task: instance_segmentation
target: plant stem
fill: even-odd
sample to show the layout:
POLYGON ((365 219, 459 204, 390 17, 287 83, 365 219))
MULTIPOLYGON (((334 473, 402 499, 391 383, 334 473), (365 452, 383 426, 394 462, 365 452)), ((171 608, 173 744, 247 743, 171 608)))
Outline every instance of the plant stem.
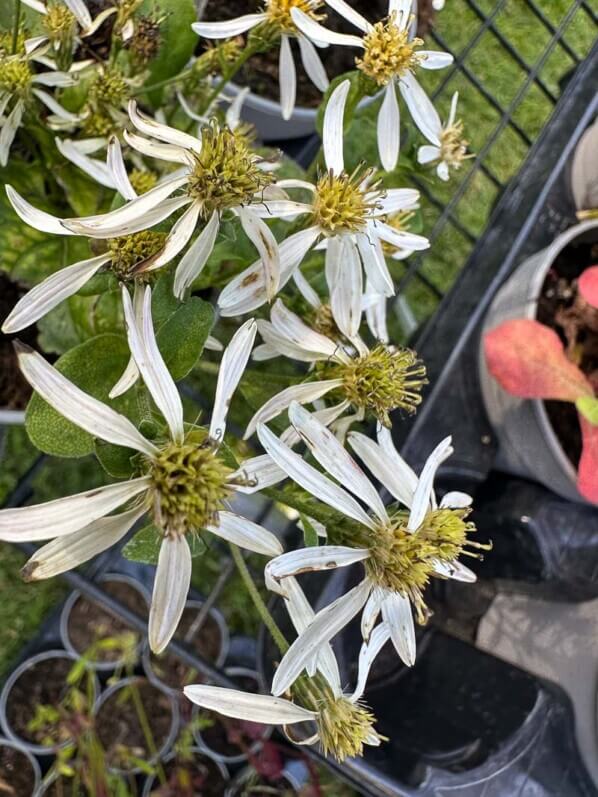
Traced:
POLYGON ((204 114, 209 109, 212 104, 218 97, 226 86, 229 81, 233 78, 250 57, 256 53, 259 48, 255 46, 253 47, 247 46, 239 55, 235 61, 231 64, 206 100, 203 110, 204 114))
POLYGON ((136 684, 132 682, 130 689, 138 718, 150 755, 156 760, 156 773, 162 786, 166 784, 166 779, 164 771, 159 760, 158 753, 155 743, 150 725, 145 711, 143 705, 139 691, 136 684))
POLYGON ((20 0, 15 0, 15 16, 13 33, 12 42, 12 54, 15 54, 17 49, 20 20, 21 5, 20 0))
POLYGON ((246 588, 262 620, 268 629, 281 654, 285 654, 289 648, 289 644, 268 609, 255 584, 239 548, 231 542, 229 545, 233 559, 246 588))

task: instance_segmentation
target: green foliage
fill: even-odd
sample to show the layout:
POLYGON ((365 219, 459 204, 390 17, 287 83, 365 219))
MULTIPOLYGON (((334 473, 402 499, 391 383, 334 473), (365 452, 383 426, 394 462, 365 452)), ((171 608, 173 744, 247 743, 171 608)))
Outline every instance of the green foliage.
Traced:
POLYGON ((196 297, 190 297, 177 308, 159 328, 156 335, 158 346, 166 364, 175 380, 181 379, 189 373, 201 355, 206 340, 214 323, 214 310, 211 304, 196 297))
MULTIPOLYGON (((138 531, 124 547, 122 553, 128 560, 139 562, 146 564, 157 565, 161 546, 163 538, 163 534, 161 530, 153 524, 149 524, 138 531)), ((200 534, 196 533, 187 537, 192 557, 195 558, 204 555, 207 549, 206 544, 200 534)))
POLYGON ((300 516, 301 522, 303 529, 304 543, 305 547, 317 547, 319 544, 319 538, 316 529, 305 514, 301 513, 300 516))
POLYGON ((377 86, 370 80, 360 70, 353 70, 335 77, 331 82, 323 97, 319 107, 316 122, 316 126, 319 134, 322 135, 325 112, 328 102, 332 94, 337 87, 347 79, 350 83, 350 87, 345 108, 345 127, 347 127, 359 102, 366 96, 375 94, 378 90, 377 86))

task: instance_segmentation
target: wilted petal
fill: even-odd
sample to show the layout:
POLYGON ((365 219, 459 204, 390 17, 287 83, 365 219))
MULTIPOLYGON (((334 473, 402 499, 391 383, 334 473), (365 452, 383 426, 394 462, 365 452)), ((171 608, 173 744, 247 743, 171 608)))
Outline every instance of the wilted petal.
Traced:
POLYGON ((146 156, 159 159, 182 164, 189 166, 191 162, 191 157, 186 149, 179 146, 146 139, 134 133, 124 130, 123 135, 126 142, 134 149, 146 156))
POLYGON ((418 529, 432 505, 434 500, 433 482, 438 468, 453 452, 450 436, 441 441, 428 458, 420 475, 413 499, 407 529, 411 531, 418 529))
POLYGON ((59 138, 55 138, 55 143, 57 148, 65 158, 74 164, 100 184, 109 188, 115 189, 116 185, 112 174, 104 163, 85 154, 69 139, 63 140, 59 138))
POLYGON ((117 136, 112 135, 109 140, 107 150, 107 167, 112 178, 113 184, 121 195, 127 200, 131 200, 136 198, 137 194, 131 184, 128 176, 122 154, 120 142, 117 136))
POLYGON ((218 212, 214 211, 206 225, 196 240, 184 255, 176 269, 174 284, 174 293, 177 298, 182 299, 186 290, 200 274, 213 250, 220 227, 220 220, 218 212))
POLYGON ((12 111, 4 122, 0 131, 0 165, 3 167, 7 165, 11 146, 17 131, 21 123, 24 110, 24 104, 20 99, 15 105, 12 111))
POLYGON ((237 36, 266 21, 267 15, 263 13, 256 14, 248 14, 229 20, 218 22, 201 21, 193 23, 191 27, 195 33, 206 38, 213 39, 222 39, 237 36))
POLYGON ((314 712, 309 711, 287 700, 270 696, 250 693, 219 687, 204 685, 192 685, 184 687, 185 696, 190 700, 203 708, 237 719, 266 724, 279 724, 283 725, 312 720, 318 715, 314 712))
POLYGON ((128 107, 129 116, 133 125, 143 134, 161 140, 168 144, 198 153, 201 151, 201 141, 197 138, 167 125, 159 123, 139 110, 135 100, 130 100, 128 107))
POLYGON ((277 556, 282 553, 282 545, 275 535, 263 527, 239 515, 230 512, 220 511, 218 525, 211 525, 207 527, 210 532, 240 547, 265 556, 277 556))
POLYGON ((192 563, 191 553, 186 538, 182 536, 165 536, 161 544, 153 591, 149 620, 148 637, 151 650, 157 655, 166 648, 177 628, 187 600, 191 577, 192 563))
POLYGON ((263 266, 267 297, 270 301, 276 296, 280 282, 280 255, 277 241, 269 227, 250 208, 240 208, 236 209, 243 228, 248 237, 259 252, 263 266))
POLYGON ((200 210, 200 206, 197 202, 193 202, 190 206, 175 223, 169 233, 162 248, 156 253, 137 265, 135 269, 136 272, 147 272, 156 270, 168 264, 184 249, 194 232, 199 216, 200 210))
POLYGON ((367 642, 362 645, 359 656, 358 675, 358 681, 354 692, 351 696, 351 701, 355 702, 362 697, 366 687, 369 674, 372 665, 374 661, 383 647, 390 638, 390 629, 386 623, 382 623, 373 632, 367 642))
POLYGON ((398 593, 388 593, 382 604, 382 614, 384 622, 388 627, 393 644, 402 661, 408 666, 414 666, 416 655, 416 644, 414 623, 410 603, 408 598, 398 593))
POLYGON ((349 566, 370 557, 370 550, 337 545, 324 545, 304 548, 284 553, 269 561, 265 569, 266 574, 272 585, 277 585, 276 591, 285 596, 286 588, 279 583, 288 577, 295 576, 308 572, 315 572, 349 566))

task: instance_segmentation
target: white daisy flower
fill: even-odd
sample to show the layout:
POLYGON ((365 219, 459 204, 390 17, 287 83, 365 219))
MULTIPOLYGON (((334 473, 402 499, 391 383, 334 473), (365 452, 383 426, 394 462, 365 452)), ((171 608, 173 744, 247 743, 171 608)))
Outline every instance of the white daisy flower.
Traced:
POLYGON ((49 42, 55 50, 59 50, 66 46, 72 51, 80 40, 94 34, 106 19, 117 12, 116 7, 109 7, 102 11, 93 19, 84 0, 49 0, 45 3, 41 0, 22 0, 23 4, 43 15, 42 26, 46 34, 38 39, 43 44, 49 42))
MULTIPOLYGON (((309 251, 319 243, 326 245, 326 276, 331 296, 345 285, 362 280, 362 268, 375 289, 387 296, 394 295, 394 285, 384 258, 383 242, 415 250, 429 248, 429 242, 425 237, 395 230, 387 224, 384 217, 412 206, 420 194, 412 189, 380 189, 377 183, 372 183, 372 173, 359 169, 350 174, 344 171, 343 141, 343 118, 350 82, 346 79, 332 93, 325 112, 323 134, 324 157, 327 170, 315 185, 303 180, 281 180, 277 185, 281 188, 298 188, 308 190, 312 196, 310 203, 295 203, 295 214, 305 214, 308 218, 307 226, 280 243, 280 275, 279 288, 283 287, 293 275, 309 251)), ((247 313, 262 305, 268 298, 262 264, 259 260, 232 280, 223 290, 218 301, 221 315, 232 316, 247 313)), ((274 209, 281 203, 274 203, 274 209)))
POLYGON ((229 404, 249 358, 257 327, 251 319, 238 330, 223 354, 209 429, 185 426, 180 395, 160 354, 152 327, 150 288, 145 290, 142 311, 137 318, 125 287, 123 297, 129 345, 145 383, 169 430, 166 439, 148 441, 126 417, 76 387, 37 353, 19 346, 19 361, 22 372, 36 392, 63 416, 98 439, 137 451, 138 477, 39 505, 0 510, 0 540, 15 542, 53 540, 38 550, 25 566, 24 577, 29 580, 48 578, 79 565, 118 542, 145 513, 163 534, 149 619, 149 639, 152 650, 159 652, 165 648, 178 624, 187 596, 191 574, 191 553, 187 536, 206 531, 247 549, 270 557, 283 551, 274 534, 225 508, 240 484, 218 451, 224 435, 229 404), (109 513, 133 501, 129 508, 114 516, 109 513))
POLYGON ((390 425, 390 413, 398 408, 413 412, 421 401, 420 391, 425 382, 425 368, 413 351, 379 344, 370 350, 358 335, 362 297, 360 285, 351 296, 351 285, 347 285, 340 297, 333 295, 330 309, 316 317, 316 328, 310 327, 286 307, 279 298, 272 307, 270 322, 258 319, 257 324, 265 345, 255 349, 258 360, 280 355, 313 365, 316 379, 288 387, 268 400, 257 412, 248 424, 244 438, 249 438, 260 424, 266 423, 288 409, 292 402, 303 404, 312 403, 328 395, 335 397, 336 401, 327 411, 330 415, 328 423, 339 424, 338 417, 348 409, 355 413, 342 420, 342 428, 346 429, 351 423, 372 415, 386 425, 390 425), (326 329, 325 334, 318 329, 326 329))
POLYGON ((24 42, 24 52, 10 56, 1 50, 0 55, 0 166, 6 166, 13 141, 26 113, 30 112, 37 117, 40 113, 40 109, 36 102, 38 100, 55 115, 71 116, 46 89, 69 87, 76 84, 76 68, 71 71, 58 71, 54 63, 43 56, 44 49, 38 40, 31 39, 24 42), (35 62, 42 60, 45 65, 50 67, 50 71, 36 73, 33 68, 35 62))
POLYGON ((415 634, 411 606, 413 602, 420 624, 428 619, 423 592, 432 575, 469 582, 475 581, 475 574, 457 560, 461 554, 471 554, 466 547, 485 547, 466 538, 475 527, 466 521, 471 501, 470 496, 455 492, 448 493, 438 505, 432 487, 437 468, 453 451, 450 437, 441 442, 431 454, 418 478, 396 451, 389 430, 379 426, 377 443, 358 433, 349 433, 350 445, 399 504, 385 507, 372 483, 330 431, 296 402, 289 410, 290 420, 310 452, 330 476, 321 473, 285 445, 265 426, 257 427, 260 441, 271 458, 301 487, 348 519, 343 525, 327 527, 329 544, 286 553, 270 561, 266 567, 267 584, 284 595, 286 577, 307 571, 328 570, 362 561, 366 576, 360 584, 321 612, 292 646, 281 662, 273 682, 273 694, 280 695, 293 683, 319 646, 327 642, 362 609, 361 626, 366 644, 381 612, 383 630, 377 633, 376 645, 389 636, 401 658, 409 666, 415 661, 415 634), (318 617, 324 613, 326 618, 318 623, 318 617))
POLYGON ((245 232, 261 256, 260 261, 266 296, 273 297, 278 289, 280 272, 280 259, 277 241, 261 217, 275 218, 295 215, 302 205, 279 197, 286 195, 276 187, 274 176, 261 168, 262 159, 250 150, 245 140, 226 128, 221 128, 215 123, 203 128, 200 139, 153 120, 138 110, 135 101, 130 101, 129 108, 130 119, 138 130, 152 139, 124 131, 126 142, 141 154, 178 164, 180 168, 145 194, 106 214, 61 220, 34 208, 14 191, 9 194, 15 210, 24 221, 46 232, 86 236, 99 239, 113 239, 148 230, 184 207, 185 211, 173 226, 160 251, 145 261, 138 271, 152 271, 164 266, 180 254, 187 245, 200 221, 207 222, 176 268, 174 288, 176 296, 181 298, 205 265, 215 244, 223 214, 229 210, 238 217, 245 232))
POLYGON ((461 120, 456 120, 458 97, 458 92, 454 92, 447 123, 443 126, 437 113, 432 119, 427 131, 422 131, 431 143, 420 147, 417 156, 419 164, 436 163, 436 174, 444 181, 448 181, 450 168, 459 169, 463 161, 473 156, 467 154, 468 143, 463 137, 463 124, 461 120))
POLYGON ((280 38, 279 79, 280 83, 280 100, 283 118, 287 120, 291 117, 295 107, 297 79, 295 65, 290 42, 294 38, 299 45, 301 58, 305 71, 315 86, 323 92, 328 88, 329 83, 325 69, 314 45, 328 46, 317 41, 313 42, 299 30, 292 19, 291 13, 292 9, 299 9, 310 19, 315 21, 324 17, 317 12, 322 6, 321 0, 264 0, 263 11, 222 22, 197 22, 192 25, 193 30, 199 35, 209 39, 223 39, 240 35, 261 25, 265 37, 273 34, 280 38))
POLYGON ((384 96, 378 118, 378 144, 380 159, 385 170, 391 171, 397 166, 400 144, 400 113, 396 93, 397 84, 415 124, 426 137, 434 122, 435 113, 433 105, 414 75, 418 68, 437 70, 452 64, 453 58, 449 53, 417 49, 424 43, 422 39, 410 37, 410 28, 413 21, 412 0, 389 0, 388 17, 373 25, 343 0, 325 0, 326 3, 360 31, 361 35, 349 35, 330 31, 297 8, 290 13, 298 29, 313 41, 356 47, 363 50, 363 55, 356 59, 356 66, 379 87, 384 89, 384 96))
MULTIPOLYGON (((361 657, 357 688, 352 694, 343 692, 337 663, 329 644, 324 644, 314 657, 318 671, 313 670, 309 676, 295 683, 291 691, 292 700, 266 695, 246 693, 241 691, 205 685, 191 685, 184 688, 185 696, 199 706, 235 719, 282 726, 288 738, 298 744, 320 744, 324 753, 332 755, 341 762, 347 757, 363 755, 363 745, 379 746, 383 739, 374 728, 375 717, 360 701, 364 690, 370 663, 367 656, 361 657), (315 727, 313 733, 293 737, 289 726, 303 723, 315 727)), ((285 598, 286 605, 297 632, 301 634, 314 623, 322 624, 322 613, 316 616, 295 579, 290 578, 284 583, 288 588, 285 598)))

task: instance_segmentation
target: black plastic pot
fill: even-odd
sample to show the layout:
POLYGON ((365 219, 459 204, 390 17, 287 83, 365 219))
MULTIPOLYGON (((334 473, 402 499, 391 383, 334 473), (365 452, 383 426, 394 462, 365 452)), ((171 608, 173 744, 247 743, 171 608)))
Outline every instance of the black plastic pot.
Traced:
MULTIPOLYGON (((220 761, 209 755, 208 751, 198 748, 192 748, 191 752, 195 759, 199 760, 203 759, 209 761, 211 765, 215 767, 222 777, 223 781, 228 782, 230 777, 227 767, 220 761)), ((158 788, 157 778, 153 776, 146 779, 143 788, 142 797, 150 797, 153 789, 158 788)), ((172 753, 163 759, 163 765, 167 765, 175 759, 175 754, 172 753)))

